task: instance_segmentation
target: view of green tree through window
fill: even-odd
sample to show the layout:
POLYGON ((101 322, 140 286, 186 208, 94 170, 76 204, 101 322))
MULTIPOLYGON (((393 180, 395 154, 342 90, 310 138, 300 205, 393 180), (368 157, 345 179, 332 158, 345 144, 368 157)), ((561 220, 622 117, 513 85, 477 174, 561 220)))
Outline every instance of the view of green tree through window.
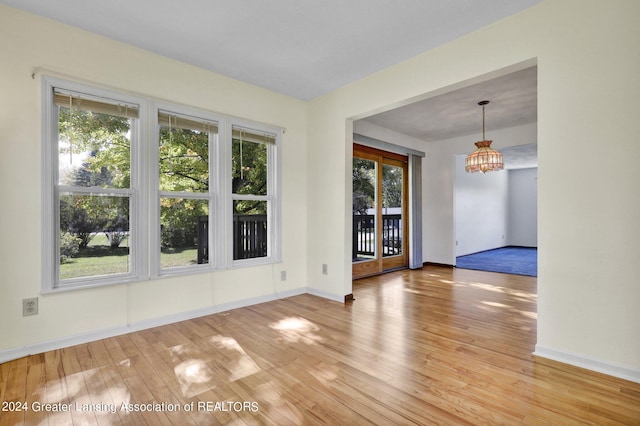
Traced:
POLYGON ((129 272, 129 248, 128 244, 129 226, 129 200, 125 197, 73 195, 60 194, 61 260, 61 279, 95 276, 129 272), (72 235, 75 239, 74 247, 69 247, 68 236, 65 242, 65 235, 72 235))
POLYGON ((42 200, 44 212, 42 216, 42 293, 127 283, 158 278, 279 262, 281 254, 278 150, 282 129, 194 108, 48 76, 43 76, 42 200))
POLYGON ((158 118, 160 124, 159 143, 159 173, 161 246, 160 267, 166 268, 208 263, 209 181, 210 172, 209 149, 212 138, 217 137, 218 127, 217 123, 160 111, 158 118))
POLYGON ((368 159, 353 157, 352 164, 352 183, 353 187, 352 196, 353 224, 353 250, 352 258, 354 262, 364 260, 374 259, 376 255, 376 198, 377 170, 375 161, 368 159))
POLYGON ((403 168, 398 166, 387 164, 383 164, 382 169, 382 190, 383 238, 383 256, 394 256, 402 254, 402 228, 403 224, 402 217, 403 185, 403 168))
POLYGON ((130 229, 131 131, 133 122, 137 116, 137 107, 133 105, 112 104, 69 93, 55 93, 58 116, 58 145, 59 253, 59 279, 67 279, 125 273, 130 272, 130 248, 128 244, 130 229))
POLYGON ((233 260, 263 257, 268 256, 268 230, 269 226, 268 207, 269 198, 268 185, 268 145, 275 143, 275 135, 262 134, 242 128, 234 126, 232 144, 232 177, 231 181, 233 202, 233 242, 234 246, 233 255, 233 260))

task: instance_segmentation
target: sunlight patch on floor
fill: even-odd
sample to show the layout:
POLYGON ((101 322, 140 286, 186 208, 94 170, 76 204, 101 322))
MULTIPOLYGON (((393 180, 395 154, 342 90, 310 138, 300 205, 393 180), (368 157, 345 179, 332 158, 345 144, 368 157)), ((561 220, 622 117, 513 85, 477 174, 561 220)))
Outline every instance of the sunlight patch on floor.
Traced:
POLYGON ((188 359, 181 362, 174 367, 174 373, 180 386, 182 395, 187 398, 190 398, 216 386, 209 383, 212 379, 213 375, 207 363, 199 359, 188 359))
POLYGON ((484 306, 478 306, 484 310, 490 311, 494 311, 487 307, 489 307, 506 309, 511 311, 516 312, 529 319, 537 319, 537 313, 535 312, 520 310, 513 307, 509 305, 501 303, 488 301, 480 301, 481 305, 486 305, 484 306))
POLYGON ((237 341, 233 338, 225 336, 217 335, 219 336, 212 336, 209 340, 221 349, 225 349, 242 353, 244 353, 244 351, 237 341))
POLYGON ((466 282, 466 284, 472 287, 494 292, 509 294, 509 295, 529 299, 537 300, 537 295, 534 293, 529 293, 500 286, 483 283, 477 282, 466 282))
POLYGON ((46 382, 46 387, 44 387, 42 391, 38 393, 38 401, 47 404, 54 404, 64 402, 68 399, 72 401, 75 396, 86 388, 85 379, 90 380, 97 372, 97 370, 93 371, 79 372, 68 376, 62 379, 50 380, 46 382))
POLYGON ((174 369, 174 373, 181 383, 205 383, 211 380, 212 376, 208 370, 207 372, 208 367, 204 361, 197 359, 189 359, 178 364, 174 369))
POLYGON ((192 397, 215 387, 236 381, 259 372, 260 368, 246 352, 235 338, 219 335, 210 337, 205 345, 212 349, 214 353, 204 357, 206 353, 191 345, 176 347, 171 349, 175 364, 174 373, 180 385, 183 396, 192 397), (214 382, 214 377, 218 378, 214 382))
POLYGON ((273 323, 269 326, 280 333, 281 339, 289 343, 296 343, 300 342, 312 345, 323 341, 321 337, 316 334, 319 330, 318 326, 305 318, 299 317, 288 317, 273 323))
POLYGON ((79 372, 71 375, 66 376, 67 395, 73 396, 79 393, 81 389, 85 389, 85 379, 83 373, 79 372))
POLYGON ((328 386, 332 382, 338 377, 337 374, 339 370, 337 366, 324 363, 320 363, 308 372, 313 376, 321 383, 328 386))
POLYGON ((275 424, 279 423, 286 424, 304 424, 304 416, 300 408, 283 396, 284 392, 281 390, 279 385, 269 382, 259 385, 254 389, 255 395, 255 399, 265 403, 267 412, 270 413, 266 417, 274 421, 275 424))
MULTIPOLYGON (((38 393, 34 393, 35 399, 43 408, 45 404, 62 404, 67 405, 71 403, 71 407, 81 407, 85 404, 105 404, 105 411, 96 410, 94 413, 100 424, 110 424, 112 412, 108 409, 113 403, 117 406, 123 402, 128 403, 132 397, 125 383, 107 386, 104 377, 100 377, 102 368, 95 368, 72 374, 61 379, 47 380, 38 393), (90 390, 90 394, 85 393, 93 381, 96 389, 90 390), (100 385, 95 386, 96 382, 100 385)), ((42 412, 46 412, 47 419, 37 424, 68 424, 70 420, 69 412, 51 412, 41 408, 42 412)), ((127 359, 119 364, 128 366, 127 359)))
POLYGON ((225 354, 229 361, 225 363, 225 368, 229 370, 231 374, 228 381, 235 381, 256 373, 260 371, 260 368, 246 352, 238 342, 233 338, 222 336, 214 336, 209 340, 218 346, 219 348, 229 352, 225 354))
POLYGON ((508 305, 496 302, 482 301, 481 303, 491 306, 496 307, 507 308, 511 308, 508 305))

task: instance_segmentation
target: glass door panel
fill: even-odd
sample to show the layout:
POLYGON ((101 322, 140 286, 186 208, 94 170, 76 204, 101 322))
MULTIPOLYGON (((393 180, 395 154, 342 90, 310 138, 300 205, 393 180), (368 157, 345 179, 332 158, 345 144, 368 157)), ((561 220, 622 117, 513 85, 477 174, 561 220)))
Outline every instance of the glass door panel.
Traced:
POLYGON ((407 234, 405 228, 407 213, 407 182, 406 178, 407 172, 407 164, 406 160, 382 157, 382 204, 381 208, 382 224, 382 270, 390 270, 408 266, 407 234))
POLYGON ((387 164, 383 164, 383 178, 382 183, 383 197, 382 214, 383 226, 382 230, 383 236, 383 257, 402 255, 402 214, 403 182, 403 171, 402 167, 387 164))
MULTIPOLYGON (((366 262, 376 260, 378 256, 377 219, 377 184, 378 166, 376 161, 372 159, 353 157, 352 179, 353 189, 352 201, 353 223, 352 256, 353 262, 366 262)), ((361 265, 357 268, 368 270, 373 265, 361 265)))
POLYGON ((407 168, 406 157, 354 144, 352 174, 352 221, 352 277, 357 278, 380 273, 386 270, 401 268, 409 265, 406 246, 407 238, 404 224, 406 216, 406 178, 407 168))

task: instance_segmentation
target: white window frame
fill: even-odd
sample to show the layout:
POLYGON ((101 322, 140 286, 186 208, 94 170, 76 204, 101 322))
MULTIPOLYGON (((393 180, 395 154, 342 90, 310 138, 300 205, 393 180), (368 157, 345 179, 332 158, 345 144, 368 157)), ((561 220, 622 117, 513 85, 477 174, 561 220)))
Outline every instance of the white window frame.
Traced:
POLYGON ((157 278, 277 263, 281 261, 281 188, 280 151, 283 130, 277 127, 153 99, 139 95, 127 94, 104 88, 43 75, 41 88, 42 118, 42 294, 130 283, 157 278), (80 193, 106 195, 112 194, 130 197, 130 269, 129 273, 59 280, 59 194, 61 187, 58 183, 58 115, 54 100, 54 88, 108 101, 138 106, 138 118, 132 129, 130 154, 131 158, 130 189, 86 188, 73 187, 80 193), (188 197, 207 199, 209 203, 209 262, 205 264, 161 269, 160 264, 160 196, 181 196, 178 192, 163 192, 159 190, 159 110, 218 123, 218 136, 209 145, 209 192, 200 194, 188 193, 188 197), (232 130, 234 126, 257 132, 275 136, 275 143, 267 143, 267 196, 232 194, 231 181, 232 130), (233 260, 233 201, 239 199, 257 199, 267 201, 268 232, 267 257, 233 260))
POLYGON ((142 244, 147 240, 147 228, 141 219, 146 216, 146 202, 145 191, 147 175, 144 158, 148 157, 144 150, 146 135, 144 122, 147 112, 145 99, 83 84, 63 80, 43 75, 42 82, 42 201, 43 216, 42 227, 42 293, 48 293, 126 283, 147 279, 147 256, 142 244), (138 119, 134 123, 131 130, 130 163, 130 188, 124 189, 93 187, 84 188, 59 185, 58 172, 58 110, 54 101, 54 89, 80 94, 92 98, 102 99, 110 103, 120 103, 138 106, 138 119), (130 201, 129 223, 130 227, 129 243, 130 255, 130 270, 126 273, 61 280, 59 274, 59 248, 60 226, 59 196, 61 192, 69 192, 70 188, 74 194, 127 196, 130 201))
POLYGON ((151 221, 151 277, 157 278, 255 266, 281 262, 281 247, 280 238, 281 230, 280 207, 280 174, 279 159, 282 130, 272 126, 225 116, 166 102, 154 102, 151 109, 153 120, 150 148, 150 171, 151 203, 150 207, 151 221), (218 134, 214 141, 210 135, 209 152, 209 192, 200 194, 184 193, 187 198, 209 199, 209 263, 167 268, 162 268, 160 264, 160 197, 173 196, 181 197, 180 193, 159 191, 159 137, 160 125, 158 115, 160 111, 195 120, 209 121, 218 123, 218 134), (275 142, 267 145, 267 196, 259 196, 232 194, 231 186, 232 170, 232 130, 234 126, 275 136, 275 142), (267 256, 249 259, 233 260, 233 201, 238 199, 255 199, 267 201, 268 209, 267 215, 268 221, 267 256))
POLYGON ((230 119, 227 123, 226 135, 229 135, 224 147, 229 151, 224 154, 226 165, 225 184, 227 189, 224 210, 226 214, 225 226, 226 234, 226 246, 228 250, 225 262, 232 267, 243 267, 281 262, 281 256, 280 229, 281 225, 280 210, 280 172, 279 159, 282 130, 250 121, 238 119, 230 119), (232 167, 232 158, 231 158, 233 127, 240 127, 258 133, 269 134, 275 137, 274 143, 266 143, 267 151, 267 195, 234 194, 231 189, 232 167), (233 260, 233 203, 237 200, 254 200, 267 202, 267 256, 245 259, 233 260))
POLYGON ((220 234, 218 213, 220 209, 219 200, 221 192, 219 166, 220 162, 220 141, 224 139, 223 135, 225 129, 223 116, 196 109, 168 103, 155 102, 151 109, 154 125, 151 133, 150 154, 150 183, 151 203, 150 210, 151 218, 150 222, 151 226, 151 276, 155 278, 169 276, 176 276, 195 273, 210 272, 216 269, 220 269, 219 253, 223 241, 220 234), (173 114, 187 118, 194 121, 213 122, 217 123, 218 129, 217 135, 209 135, 209 191, 200 193, 161 191, 159 187, 159 151, 160 125, 158 118, 160 112, 173 114), (204 264, 166 268, 161 268, 160 257, 161 238, 160 217, 160 200, 164 197, 189 198, 207 200, 209 205, 209 224, 208 228, 209 254, 208 263, 204 264))

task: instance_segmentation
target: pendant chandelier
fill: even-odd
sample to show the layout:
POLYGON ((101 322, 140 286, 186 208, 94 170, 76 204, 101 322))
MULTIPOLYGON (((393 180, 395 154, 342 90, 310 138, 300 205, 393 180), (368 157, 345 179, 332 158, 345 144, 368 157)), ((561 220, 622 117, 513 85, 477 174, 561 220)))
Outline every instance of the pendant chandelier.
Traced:
POLYGON ((477 149, 467 156, 465 170, 470 173, 479 172, 484 173, 488 171, 501 170, 504 168, 503 155, 490 147, 492 140, 485 140, 485 106, 490 102, 487 100, 479 101, 478 105, 482 106, 482 121, 483 125, 482 130, 482 140, 475 143, 477 149))

